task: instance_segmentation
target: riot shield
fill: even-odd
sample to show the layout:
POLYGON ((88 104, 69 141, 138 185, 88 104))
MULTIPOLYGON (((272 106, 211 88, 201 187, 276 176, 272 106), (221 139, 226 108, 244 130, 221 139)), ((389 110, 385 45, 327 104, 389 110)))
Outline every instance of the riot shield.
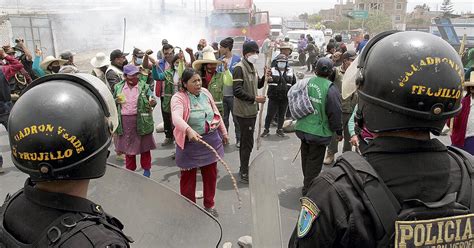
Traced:
POLYGON ((359 69, 357 68, 359 61, 359 55, 351 64, 348 68, 344 74, 342 81, 342 91, 341 95, 343 99, 350 97, 353 93, 357 91, 357 89, 356 80, 359 73, 359 69))
POLYGON ((280 207, 278 195, 278 188, 276 184, 275 169, 272 152, 265 150, 257 156, 252 162, 249 169, 250 176, 249 185, 252 213, 252 219, 253 223, 252 228, 252 245, 257 248, 264 247, 282 247, 282 240, 280 214, 280 207))
POLYGON ((222 229, 220 223, 203 209, 162 184, 113 165, 109 164, 105 176, 97 180, 92 180, 89 189, 89 199, 102 205, 105 211, 118 218, 125 225, 124 232, 135 240, 131 247, 145 248, 160 247, 206 247, 218 247, 222 237, 222 229))

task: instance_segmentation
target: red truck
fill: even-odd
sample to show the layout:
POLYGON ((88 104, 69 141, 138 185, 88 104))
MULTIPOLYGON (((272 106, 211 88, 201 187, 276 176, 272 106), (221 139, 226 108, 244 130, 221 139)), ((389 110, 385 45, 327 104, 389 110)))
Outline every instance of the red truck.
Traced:
POLYGON ((209 25, 211 32, 212 39, 215 41, 219 41, 226 37, 243 37, 254 40, 261 46, 263 42, 270 33, 270 28, 269 15, 268 11, 258 11, 255 6, 252 0, 213 0, 213 6, 214 8, 209 18, 209 25))

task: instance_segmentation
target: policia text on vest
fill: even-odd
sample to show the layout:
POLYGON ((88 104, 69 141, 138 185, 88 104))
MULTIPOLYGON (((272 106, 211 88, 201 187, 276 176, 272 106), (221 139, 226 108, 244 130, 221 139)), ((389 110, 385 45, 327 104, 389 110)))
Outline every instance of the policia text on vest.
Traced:
POLYGON ((415 247, 438 248, 463 248, 474 247, 474 236, 472 228, 474 225, 474 214, 467 215, 456 216, 436 219, 415 221, 399 221, 395 222, 395 248, 408 248, 415 247))

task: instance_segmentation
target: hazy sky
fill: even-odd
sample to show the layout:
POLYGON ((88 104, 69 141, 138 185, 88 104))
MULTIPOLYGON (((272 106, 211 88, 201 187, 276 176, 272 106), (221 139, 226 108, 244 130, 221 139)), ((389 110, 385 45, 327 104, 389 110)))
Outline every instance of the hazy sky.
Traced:
MULTIPOLYGON (((267 10, 271 11, 271 15, 288 16, 294 16, 298 13, 308 12, 309 13, 315 13, 322 9, 327 9, 332 8, 335 4, 340 2, 340 1, 333 0, 267 0, 253 0, 259 9, 263 10, 267 10)), ((466 12, 470 11, 474 14, 474 0, 452 0, 454 7, 455 12, 466 12)), ((442 0, 408 0, 408 11, 412 11, 416 5, 425 3, 429 5, 433 11, 441 7, 442 0)))

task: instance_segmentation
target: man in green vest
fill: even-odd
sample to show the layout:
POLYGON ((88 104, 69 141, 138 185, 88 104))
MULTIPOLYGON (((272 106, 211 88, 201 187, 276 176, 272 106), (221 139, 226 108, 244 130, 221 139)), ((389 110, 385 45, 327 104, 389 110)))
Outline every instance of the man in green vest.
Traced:
POLYGON ((308 81, 307 91, 312 105, 314 109, 313 113, 297 120, 295 129, 297 137, 301 140, 301 152, 302 168, 304 179, 302 193, 305 196, 312 180, 318 176, 322 168, 324 158, 326 149, 330 142, 333 134, 336 133, 339 141, 342 140, 342 121, 341 96, 338 89, 328 78, 333 72, 333 63, 331 59, 327 58, 320 58, 316 65, 316 76, 308 81))

